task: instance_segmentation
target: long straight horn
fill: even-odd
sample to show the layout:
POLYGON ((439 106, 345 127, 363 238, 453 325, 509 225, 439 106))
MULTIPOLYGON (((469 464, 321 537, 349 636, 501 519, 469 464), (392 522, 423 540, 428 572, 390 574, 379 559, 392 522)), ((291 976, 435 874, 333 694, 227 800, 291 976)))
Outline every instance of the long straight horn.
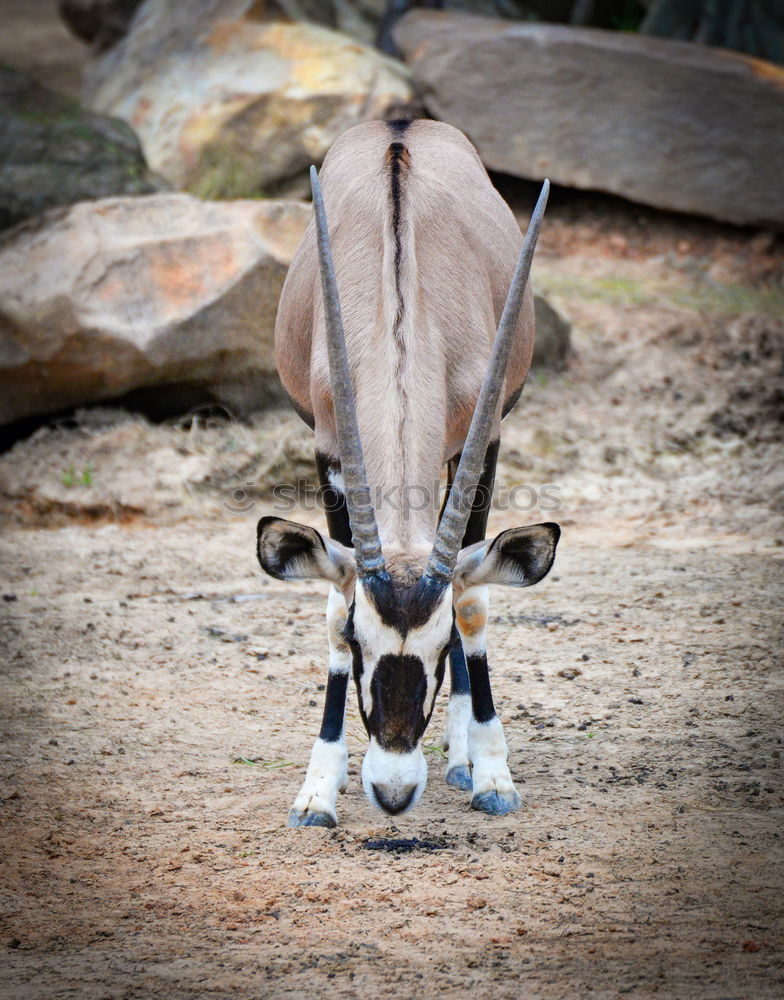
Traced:
POLYGON ((381 545, 367 481, 351 381, 337 285, 324 205, 316 168, 312 165, 310 173, 325 314, 327 348, 340 462, 345 488, 345 496, 355 554, 358 575, 363 578, 385 574, 385 567, 381 545))
POLYGON ((445 509, 440 522, 435 542, 423 575, 446 585, 451 578, 462 543, 472 504, 473 495, 482 473, 487 449, 501 398, 507 365, 529 275, 537 240, 549 193, 549 181, 545 180, 528 228, 495 339, 489 364, 445 509))

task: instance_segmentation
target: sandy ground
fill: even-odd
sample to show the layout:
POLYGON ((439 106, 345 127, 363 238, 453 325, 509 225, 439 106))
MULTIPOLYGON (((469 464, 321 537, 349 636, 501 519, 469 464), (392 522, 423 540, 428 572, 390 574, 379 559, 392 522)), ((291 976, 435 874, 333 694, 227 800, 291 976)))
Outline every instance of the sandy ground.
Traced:
MULTIPOLYGON (((1 997, 21 998, 367 997, 661 997, 743 1000, 784 996, 780 614, 782 538, 780 248, 772 238, 605 207, 601 224, 569 202, 555 207, 536 278, 574 323, 574 355, 566 373, 535 375, 504 429, 499 500, 490 529, 554 518, 565 529, 553 574, 534 590, 495 592, 491 623, 493 683, 525 809, 499 820, 470 811, 466 795, 444 784, 443 697, 427 735, 430 783, 416 811, 393 822, 368 806, 357 777, 365 740, 353 696, 348 718, 351 776, 337 831, 286 829, 286 813, 300 785, 320 718, 325 669, 324 586, 281 584, 262 577, 252 550, 256 517, 273 509, 270 484, 312 472, 308 432, 291 414, 270 412, 248 426, 201 414, 165 426, 107 409, 40 430, 0 459, 3 660, 1 997), (504 509, 503 491, 518 485, 556 487, 557 511, 504 509), (427 842, 410 852, 370 849, 381 838, 427 842)), ((291 514, 320 525, 319 512, 291 514)))
MULTIPOLYGON (((499 820, 470 811, 465 794, 444 785, 443 697, 427 736, 430 782, 416 811, 392 823, 366 804, 357 776, 365 740, 353 697, 348 722, 352 777, 336 831, 286 829, 285 822, 318 728, 325 671, 322 586, 282 585, 261 577, 252 552, 256 516, 273 509, 272 484, 313 474, 309 435, 292 414, 269 412, 247 426, 199 412, 166 426, 105 408, 44 428, 0 458, 2 714, 0 745, 0 998, 395 997, 657 997, 751 1000, 784 996, 780 613, 782 539, 781 368, 784 260, 780 240, 555 191, 537 266, 537 283, 574 321, 574 354, 566 373, 533 376, 505 429, 493 531, 518 523, 557 519, 564 530, 555 570, 537 589, 495 593, 490 632, 494 687, 525 809, 499 820), (520 503, 549 484, 560 509, 509 510, 514 487, 520 503), (372 849, 382 839, 421 842, 414 851, 372 849)), ((61 28, 45 0, 3 0, 0 56, 75 94, 85 49, 61 28)), ((530 193, 506 186, 523 208, 530 193)), ((318 511, 290 515, 321 524, 318 511)))

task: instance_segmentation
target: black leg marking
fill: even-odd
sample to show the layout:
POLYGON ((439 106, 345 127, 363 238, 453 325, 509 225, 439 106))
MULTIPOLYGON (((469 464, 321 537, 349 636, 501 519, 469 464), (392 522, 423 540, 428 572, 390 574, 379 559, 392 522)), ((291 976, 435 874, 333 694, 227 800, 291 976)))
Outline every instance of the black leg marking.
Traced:
POLYGON ((450 690, 452 695, 458 695, 469 694, 471 689, 465 654, 462 645, 459 641, 453 647, 450 652, 450 678, 451 686, 450 690))
POLYGON ((329 473, 340 473, 340 463, 319 452, 316 452, 316 462, 327 523, 330 537, 349 547, 353 547, 349 519, 344 495, 334 488, 330 480, 329 473))
POLYGON ((454 630, 455 643, 450 651, 450 667, 451 687, 448 714, 449 719, 446 739, 450 752, 449 765, 446 775, 447 784, 469 792, 472 788, 472 781, 467 752, 466 738, 468 722, 465 703, 470 694, 470 681, 464 651, 455 627, 454 630))
MULTIPOLYGON (((500 441, 491 442, 488 447, 477 493, 467 524, 462 547, 484 540, 494 484, 497 460, 500 441)), ((466 665, 465 655, 461 645, 451 651, 450 663, 451 694, 466 694, 471 691, 472 685, 466 665)), ((460 456, 456 455, 448 464, 447 485, 439 521, 446 504, 459 461, 460 456)), ((492 698, 489 692, 489 677, 485 677, 489 700, 492 707, 492 698)), ((485 673, 488 672, 485 658, 485 673)))
POLYGON ((480 723, 488 722, 495 717, 495 712, 491 689, 486 654, 470 654, 467 659, 467 664, 471 690, 473 715, 475 720, 480 723))
MULTIPOLYGON (((462 642, 450 654, 452 696, 471 694, 471 709, 474 720, 479 723, 489 722, 496 718, 491 689, 486 653, 472 653, 466 658, 462 642)), ((499 444, 498 440, 489 443, 482 472, 467 523, 462 547, 484 540, 494 483, 499 444)), ((456 764, 447 773, 447 783, 469 791, 473 786, 472 776, 467 766, 456 764)), ((474 796, 472 806, 487 812, 501 812, 505 806, 483 795, 474 796)), ((449 461, 446 503, 459 460, 459 455, 449 461)))
POLYGON ((349 676, 347 672, 330 672, 328 676, 323 717, 319 737, 326 742, 338 742, 341 738, 343 730, 348 680, 349 676))
MULTIPOLYGON (((347 670, 334 669, 328 673, 322 722, 319 735, 312 752, 310 765, 303 785, 289 813, 289 826, 296 827, 314 826, 332 828, 337 822, 335 799, 338 792, 344 790, 347 758, 343 735, 346 699, 349 675, 347 670)), ((350 547, 352 542, 344 496, 331 484, 329 472, 340 472, 340 464, 321 453, 316 452, 316 461, 330 537, 350 547)), ((330 645, 334 654, 335 636, 330 636, 330 645)))
POLYGON ((471 512, 468 519, 462 545, 466 547, 484 539, 491 505, 500 440, 489 443, 484 464, 471 512))

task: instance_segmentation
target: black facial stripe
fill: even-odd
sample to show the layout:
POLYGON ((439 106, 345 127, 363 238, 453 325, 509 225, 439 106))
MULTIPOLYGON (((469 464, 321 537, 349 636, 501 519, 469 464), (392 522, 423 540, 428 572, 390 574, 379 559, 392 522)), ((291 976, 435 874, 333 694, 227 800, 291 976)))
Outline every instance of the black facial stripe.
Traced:
POLYGON ((458 638, 457 644, 453 645, 450 651, 450 662, 451 694, 457 695, 470 694, 471 689, 465 654, 463 650, 462 644, 458 638))
POLYGON ((443 682, 445 672, 446 658, 450 651, 450 647, 446 646, 442 651, 439 656, 436 666, 435 673, 435 689, 431 706, 424 723, 423 733, 428 726, 434 710, 437 697, 443 682))
POLYGON ((370 684, 373 706, 368 720, 370 731, 382 748, 390 751, 405 753, 413 750, 424 732, 426 721, 423 713, 425 696, 427 692, 427 680, 423 663, 418 656, 385 654, 377 661, 370 684))
POLYGON ((360 645, 353 637, 353 603, 344 632, 352 654, 352 671, 358 698, 358 705, 362 722, 366 731, 370 736, 370 726, 361 695, 361 679, 364 672, 364 666, 362 652, 360 645))
POLYGON ((328 676, 325 698, 324 711, 319 737, 326 742, 339 742, 343 729, 348 677, 347 672, 340 673, 330 672, 328 676))
POLYGON ((489 677, 487 659, 485 653, 471 654, 467 657, 467 665, 470 681, 473 715, 476 721, 480 723, 489 721, 495 717, 495 713, 489 677))
POLYGON ((425 624, 432 616, 444 592, 443 585, 429 578, 422 578, 411 587, 396 587, 390 578, 377 577, 364 580, 364 589, 384 624, 396 630, 404 638, 409 631, 425 624))

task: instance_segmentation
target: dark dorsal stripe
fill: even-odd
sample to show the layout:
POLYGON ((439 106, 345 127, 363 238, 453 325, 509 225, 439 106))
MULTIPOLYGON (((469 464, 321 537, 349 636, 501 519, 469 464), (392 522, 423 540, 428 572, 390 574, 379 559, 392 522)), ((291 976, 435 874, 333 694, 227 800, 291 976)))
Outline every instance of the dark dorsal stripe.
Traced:
POLYGON ((400 138, 405 135, 405 134, 412 124, 412 119, 396 119, 386 122, 389 128, 395 138, 400 138))
MULTIPOLYGON (((404 178, 411 165, 410 153, 407 147, 400 139, 405 133, 408 127, 408 122, 398 120, 390 124, 390 130, 395 139, 387 149, 386 160, 390 176, 390 198, 394 247, 394 276, 396 300, 395 313, 391 333, 397 351, 396 368, 396 385, 401 404, 400 409, 401 415, 407 410, 404 374, 407 362, 407 353, 403 330, 405 302, 401 284, 401 271, 403 260, 403 251, 402 220, 404 208, 404 178)), ((402 415, 398 427, 401 444, 401 459, 405 467, 409 433, 405 419, 402 415)))
POLYGON ((392 333, 401 356, 398 362, 398 368, 402 368, 404 347, 401 332, 405 303, 401 287, 400 276, 403 248, 401 230, 401 224, 403 208, 403 187, 402 182, 405 172, 410 168, 411 160, 408 148, 402 142, 396 141, 390 144, 387 153, 387 162, 390 172, 390 195, 392 211, 392 226, 394 242, 394 270, 397 305, 392 333))

